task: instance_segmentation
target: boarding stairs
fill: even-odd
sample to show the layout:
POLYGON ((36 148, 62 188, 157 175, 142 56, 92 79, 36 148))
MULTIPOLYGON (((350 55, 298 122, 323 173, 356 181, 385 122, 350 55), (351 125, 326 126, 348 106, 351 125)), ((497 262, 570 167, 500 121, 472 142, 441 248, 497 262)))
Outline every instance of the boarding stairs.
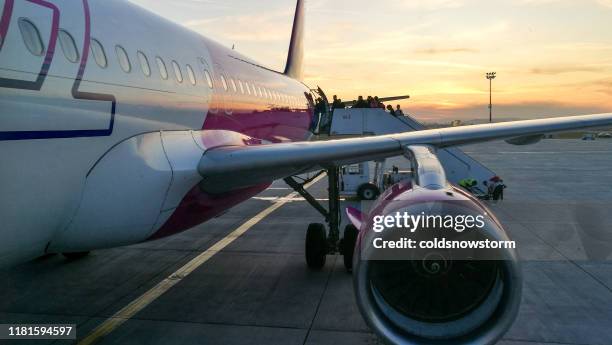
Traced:
MULTIPOLYGON (((329 132, 330 138, 351 137, 373 135, 380 135, 423 130, 425 126, 410 116, 404 116, 396 117, 381 109, 347 108, 349 109, 337 109, 333 112, 329 132)), ((488 180, 496 174, 484 165, 457 148, 438 149, 438 157, 444 168, 448 179, 451 183, 458 184, 461 179, 469 178, 477 180, 478 184, 474 190, 475 194, 484 193, 487 189, 483 182, 488 180)))

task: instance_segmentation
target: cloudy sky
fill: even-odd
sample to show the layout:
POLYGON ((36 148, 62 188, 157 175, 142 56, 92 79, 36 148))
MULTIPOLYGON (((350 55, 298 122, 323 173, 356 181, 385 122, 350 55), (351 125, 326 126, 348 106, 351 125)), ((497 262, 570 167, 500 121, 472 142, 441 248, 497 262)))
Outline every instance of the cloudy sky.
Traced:
MULTIPOLYGON (((612 111, 612 0, 525 0, 503 1, 475 0, 307 0, 306 82, 311 86, 319 85, 330 95, 337 94, 346 101, 360 95, 376 95, 383 96, 410 94, 412 99, 401 104, 421 119, 472 119, 488 117, 488 81, 484 78, 487 71, 497 71, 498 77, 493 83, 495 114, 498 118, 522 118, 612 111)), ((236 49, 269 67, 280 70, 284 67, 295 4, 294 0, 130 0, 148 9, 229 46, 235 43, 236 49)))

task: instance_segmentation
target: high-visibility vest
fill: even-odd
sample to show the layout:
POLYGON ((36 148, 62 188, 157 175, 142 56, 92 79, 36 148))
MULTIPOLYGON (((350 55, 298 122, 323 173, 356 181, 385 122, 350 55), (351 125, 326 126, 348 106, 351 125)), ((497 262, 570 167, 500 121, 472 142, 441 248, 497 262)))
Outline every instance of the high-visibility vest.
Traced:
POLYGON ((468 188, 471 187, 476 184, 477 181, 474 179, 463 179, 459 181, 459 185, 462 187, 468 188))

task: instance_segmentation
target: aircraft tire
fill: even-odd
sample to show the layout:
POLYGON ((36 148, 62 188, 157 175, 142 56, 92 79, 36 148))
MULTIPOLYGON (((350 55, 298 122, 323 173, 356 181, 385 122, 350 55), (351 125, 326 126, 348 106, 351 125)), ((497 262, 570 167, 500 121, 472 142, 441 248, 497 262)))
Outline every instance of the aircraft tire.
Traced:
POLYGON ((348 272, 352 272, 352 268, 353 260, 354 249, 358 236, 358 232, 357 228, 353 225, 347 225, 344 230, 344 236, 342 242, 342 248, 344 264, 345 267, 348 272))
POLYGON ((305 251, 306 261, 309 268, 319 270, 325 265, 327 252, 327 240, 326 229, 324 225, 319 223, 311 223, 308 227, 306 236, 305 247, 305 251))
POLYGON ((380 192, 377 186, 373 184, 369 183, 365 183, 358 188, 357 194, 360 200, 374 200, 379 196, 380 192))

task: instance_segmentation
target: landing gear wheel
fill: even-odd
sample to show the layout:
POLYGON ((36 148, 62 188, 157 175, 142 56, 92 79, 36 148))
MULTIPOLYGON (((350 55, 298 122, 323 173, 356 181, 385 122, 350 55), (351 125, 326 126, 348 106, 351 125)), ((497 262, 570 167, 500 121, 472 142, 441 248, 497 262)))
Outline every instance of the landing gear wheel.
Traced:
POLYGON ((369 183, 368 183, 361 185, 358 189, 357 194, 360 200, 374 200, 379 196, 380 192, 377 186, 373 184, 369 183))
POLYGON ((354 249, 357 239, 358 235, 358 231, 356 227, 352 225, 347 225, 344 230, 344 236, 342 242, 342 250, 344 262, 345 267, 348 272, 352 272, 352 268, 354 249))
POLYGON ((312 269, 321 269, 325 265, 327 252, 327 240, 326 229, 324 225, 319 223, 311 223, 308 227, 306 236, 305 251, 307 265, 312 269))
POLYGON ((83 258, 89 255, 90 253, 90 251, 85 251, 83 252, 78 252, 62 253, 62 254, 66 259, 71 260, 75 260, 83 258))

